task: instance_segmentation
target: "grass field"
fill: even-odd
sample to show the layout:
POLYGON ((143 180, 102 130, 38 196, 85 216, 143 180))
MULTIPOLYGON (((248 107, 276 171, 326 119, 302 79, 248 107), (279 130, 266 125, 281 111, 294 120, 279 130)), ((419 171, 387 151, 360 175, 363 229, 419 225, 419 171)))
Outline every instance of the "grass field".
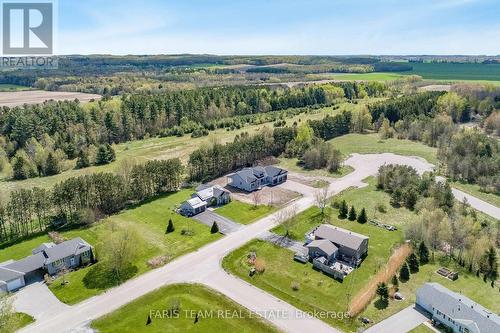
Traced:
MULTIPOLYGON (((385 264, 392 253, 392 249, 403 241, 403 234, 401 230, 393 232, 367 224, 362 224, 345 220, 339 220, 337 209, 327 209, 327 216, 322 216, 320 211, 317 207, 313 207, 298 215, 296 222, 289 230, 289 236, 297 240, 303 240, 305 233, 310 229, 326 221, 335 225, 370 237, 368 256, 358 269, 351 274, 341 283, 313 269, 311 264, 301 264, 292 260, 293 252, 262 241, 253 241, 230 254, 224 259, 223 264, 225 269, 245 280, 304 310, 311 311, 315 309, 339 312, 345 312, 349 303, 348 294, 352 297, 385 264), (258 256, 266 261, 266 269, 264 273, 249 277, 248 272, 250 267, 247 263, 247 254, 255 250, 258 256), (292 283, 299 283, 299 291, 294 291, 291 287, 292 283)), ((387 223, 402 225, 416 218, 415 214, 403 208, 396 209, 389 206, 389 197, 386 193, 375 190, 375 179, 370 177, 368 187, 360 189, 349 189, 339 195, 338 200, 345 199, 349 205, 354 204, 359 211, 362 207, 366 207, 369 219, 374 217, 374 208, 376 203, 381 202, 387 206, 387 214, 378 213, 377 219, 387 223)), ((355 331, 360 323, 354 320, 341 320, 329 318, 327 322, 346 331, 355 331)), ((284 227, 280 226, 272 230, 280 234, 284 234, 284 227)))
POLYGON ((255 206, 251 204, 245 203, 239 201, 233 200, 228 204, 218 208, 216 210, 217 213, 234 221, 241 224, 249 224, 263 217, 272 213, 277 210, 277 208, 269 205, 261 205, 255 206))
POLYGON ((382 153, 386 152, 410 156, 418 156, 424 158, 429 162, 437 165, 437 159, 436 155, 437 149, 425 145, 421 143, 408 140, 391 139, 381 140, 377 134, 349 134, 335 138, 329 141, 333 144, 334 148, 338 149, 346 156, 352 153, 382 153))
POLYGON ((486 284, 481 277, 476 277, 475 274, 471 274, 451 261, 447 258, 441 256, 436 259, 436 263, 431 263, 421 266, 419 272, 411 275, 410 280, 404 283, 399 282, 399 290, 406 299, 401 301, 390 300, 387 308, 381 309, 377 308, 376 302, 372 302, 362 315, 376 322, 378 322, 403 309, 415 302, 415 294, 417 289, 427 282, 436 282, 453 291, 461 293, 496 313, 500 312, 500 294, 497 288, 491 288, 489 281, 486 284), (459 277, 456 281, 452 281, 437 274, 436 270, 443 266, 459 272, 459 277))
POLYGON ((413 74, 421 76, 425 79, 442 80, 466 80, 489 81, 500 81, 500 64, 485 64, 463 63, 410 63, 414 70, 402 73, 407 74, 413 74))
POLYGON ((422 324, 412 330, 407 333, 432 333, 435 332, 426 326, 426 325, 422 324))
POLYGON ((263 320, 254 317, 250 318, 251 314, 245 309, 228 298, 206 287, 199 285, 179 284, 165 287, 148 294, 93 322, 91 326, 102 333, 122 333, 149 332, 153 333, 174 332, 240 332, 244 333, 259 332, 278 332, 278 330, 263 320), (170 310, 177 305, 179 309, 178 317, 160 318, 156 313, 170 310), (243 314, 239 319, 235 315, 222 319, 217 317, 218 313, 243 314), (147 318, 151 314, 152 323, 146 327, 147 318), (200 313, 198 322, 194 323, 196 313, 200 313))
POLYGON ((19 91, 27 90, 31 90, 32 88, 25 86, 10 84, 0 84, 0 92, 19 91))
MULTIPOLYGON (((79 236, 88 241, 91 245, 99 247, 99 244, 105 242, 110 233, 117 229, 126 226, 135 227, 143 240, 138 248, 138 258, 126 277, 130 278, 149 270, 147 260, 160 255, 167 256, 171 259, 192 251, 206 244, 223 237, 219 234, 211 234, 208 227, 191 219, 179 215, 173 211, 174 207, 180 204, 184 200, 190 197, 192 190, 183 190, 176 193, 164 196, 110 217, 88 228, 61 232, 62 236, 68 239, 79 236), (166 235, 165 230, 171 217, 175 227, 175 231, 166 235), (181 235, 181 229, 188 229, 195 233, 191 236, 181 235)), ((67 274, 65 279, 70 283, 63 286, 58 279, 49 287, 61 301, 70 304, 75 304, 87 298, 98 294, 114 285, 112 280, 108 276, 104 275, 101 265, 97 264, 67 274)), ((0 250, 0 262, 9 259, 19 259, 31 254, 31 250, 42 243, 49 241, 48 236, 43 235, 0 250)))
POLYGON ((15 324, 10 326, 6 328, 0 327, 0 331, 3 333, 13 333, 30 324, 34 322, 34 318, 24 313, 22 313, 16 312, 15 314, 14 312, 15 320, 15 324))

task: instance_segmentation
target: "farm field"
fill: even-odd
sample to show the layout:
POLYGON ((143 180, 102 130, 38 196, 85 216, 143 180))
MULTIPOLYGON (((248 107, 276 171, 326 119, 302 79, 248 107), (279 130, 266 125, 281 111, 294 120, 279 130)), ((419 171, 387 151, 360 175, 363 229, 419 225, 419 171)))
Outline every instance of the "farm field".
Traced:
POLYGON ((409 63, 413 67, 413 71, 401 72, 405 74, 413 74, 421 76, 425 79, 457 81, 463 80, 486 81, 500 81, 500 64, 485 64, 463 63, 409 63))
POLYGON ((31 90, 32 88, 25 86, 18 85, 12 84, 0 84, 0 92, 4 92, 17 91, 31 90))
MULTIPOLYGON (((191 196, 192 190, 183 190, 174 194, 164 196, 125 211, 117 215, 112 216, 87 228, 78 229, 60 232, 62 236, 69 239, 79 236, 98 249, 106 240, 110 233, 125 227, 134 229, 140 234, 141 242, 137 247, 137 258, 124 279, 125 280, 151 269, 146 262, 157 256, 167 256, 168 261, 218 239, 223 235, 210 233, 210 228, 193 220, 179 215, 173 211, 174 207, 191 196), (175 231, 166 235, 165 233, 169 218, 173 220, 175 231), (182 229, 191 231, 193 235, 182 235, 182 229)), ((49 287, 55 295, 62 301, 68 304, 75 304, 87 298, 98 294, 115 285, 114 281, 107 276, 99 263, 67 274, 65 278, 70 283, 62 286, 60 279, 54 281, 49 287)), ((20 259, 30 254, 32 249, 44 242, 51 241, 47 235, 42 235, 0 250, 0 262, 10 259, 20 259)))
POLYGON ((72 92, 64 92, 46 91, 38 90, 16 91, 10 91, 6 92, 0 90, 0 106, 5 106, 10 107, 21 106, 25 104, 37 104, 42 103, 47 100, 54 100, 58 101, 65 100, 72 100, 77 99, 82 103, 100 99, 101 95, 72 92))
POLYGON ((152 311, 152 322, 147 328, 148 332, 156 333, 165 332, 240 332, 244 333, 253 332, 278 332, 278 330, 263 320, 254 317, 250 318, 250 313, 244 308, 223 295, 202 285, 178 284, 165 287, 148 294, 93 322, 91 326, 102 333, 127 332, 133 333, 144 330, 144 324, 152 311), (164 312, 177 305, 179 309, 179 318, 155 318, 155 311, 164 312), (230 313, 241 313, 245 315, 241 318, 230 318, 220 319, 216 317, 219 310, 230 313), (213 317, 208 316, 204 317, 200 314, 198 323, 194 323, 195 316, 192 312, 213 313, 213 317))
POLYGON ((238 223, 243 224, 249 224, 259 219, 276 211, 277 209, 276 207, 269 205, 257 205, 257 206, 239 201, 233 200, 228 204, 218 208, 214 211, 219 214, 238 223))
MULTIPOLYGON (((289 229, 289 235, 294 239, 302 241, 306 232, 310 229, 326 221, 332 224, 370 237, 368 255, 359 268, 349 275, 343 282, 339 282, 313 269, 311 263, 301 264, 292 260, 293 252, 263 241, 255 240, 230 254, 223 260, 223 265, 226 270, 292 304, 303 310, 311 311, 315 309, 328 311, 345 312, 352 296, 366 284, 387 261, 395 247, 403 242, 403 234, 401 230, 392 232, 369 224, 361 224, 347 220, 342 220, 337 217, 338 211, 330 208, 326 210, 326 215, 323 217, 319 208, 313 207, 300 214, 296 217, 295 222, 289 229), (247 262, 247 254, 252 251, 256 251, 257 257, 265 261, 265 272, 249 278, 248 273, 250 266, 247 262), (292 290, 292 284, 299 284, 299 290, 292 290)), ((387 208, 387 213, 376 216, 380 221, 393 224, 397 221, 402 224, 416 219, 416 215, 404 208, 396 209, 389 206, 389 196, 383 192, 375 191, 374 179, 370 177, 368 187, 360 189, 351 189, 344 192, 336 199, 340 200, 345 199, 349 205, 354 204, 359 212, 362 207, 366 207, 369 220, 375 216, 373 212, 375 203, 382 202, 387 208)), ((334 326, 349 332, 356 330, 360 323, 355 320, 337 319, 330 318, 325 321, 334 326)), ((280 226, 272 230, 280 235, 285 233, 284 228, 280 226)))

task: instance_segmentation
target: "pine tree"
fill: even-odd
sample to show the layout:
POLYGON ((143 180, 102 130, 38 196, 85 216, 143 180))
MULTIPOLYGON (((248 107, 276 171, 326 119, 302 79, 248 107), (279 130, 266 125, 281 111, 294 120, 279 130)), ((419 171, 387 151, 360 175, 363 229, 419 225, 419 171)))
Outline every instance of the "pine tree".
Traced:
POLYGON ((410 271, 412 274, 418 272, 419 270, 419 263, 417 257, 414 253, 411 253, 407 259, 408 264, 410 271))
POLYGON ((110 144, 106 144, 107 158, 107 163, 109 163, 115 161, 116 157, 115 151, 114 150, 110 144))
POLYGON ((357 220, 358 222, 363 224, 367 222, 367 217, 365 208, 362 208, 362 209, 359 215, 358 216, 357 220))
POLYGON ((27 173, 25 167, 26 162, 24 158, 20 156, 15 158, 15 161, 12 167, 13 167, 13 178, 16 180, 21 180, 26 179, 28 178, 27 173))
POLYGON ((60 173, 59 161, 57 159, 53 154, 54 153, 49 153, 47 157, 45 171, 45 175, 49 176, 51 175, 55 175, 60 173))
POLYGON ((76 167, 77 169, 81 169, 86 168, 90 166, 90 163, 88 155, 84 150, 81 150, 78 155, 78 158, 76 163, 76 167))
POLYGON ((351 208, 349 212, 348 219, 351 221, 355 221, 357 217, 357 216, 354 206, 351 206, 351 208))
POLYGON ((399 276, 399 278, 401 281, 405 281, 409 280, 410 276, 410 274, 408 266, 406 262, 404 262, 400 269, 399 276))
POLYGON ((175 231, 175 227, 174 227, 172 219, 169 219, 168 225, 166 230, 166 234, 170 233, 174 231, 175 231))
POLYGON ((343 200, 339 209, 339 217, 343 219, 345 219, 347 217, 348 213, 348 208, 347 204, 345 200, 343 200))
POLYGON ((395 274, 392 278, 391 282, 395 289, 398 290, 398 287, 399 283, 398 279, 396 275, 395 274))
POLYGON ((211 233, 214 234, 219 232, 219 228, 216 222, 214 221, 212 226, 211 229, 211 233))
POLYGON ((101 144, 98 148, 95 159, 95 164, 98 165, 104 165, 108 163, 108 152, 106 146, 102 145, 101 144))
POLYGON ((382 282, 381 282, 379 283, 378 283, 376 292, 382 302, 386 303, 388 301, 389 295, 388 287, 387 287, 386 283, 382 282))
POLYGON ((429 262, 429 251, 423 240, 422 242, 420 242, 418 249, 420 264, 425 264, 429 262))

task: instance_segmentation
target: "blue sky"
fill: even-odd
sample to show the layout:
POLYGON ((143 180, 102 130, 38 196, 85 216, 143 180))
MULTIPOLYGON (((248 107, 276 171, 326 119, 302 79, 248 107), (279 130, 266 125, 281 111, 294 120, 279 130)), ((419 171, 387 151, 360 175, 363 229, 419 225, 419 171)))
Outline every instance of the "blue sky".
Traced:
POLYGON ((456 54, 500 54, 500 2, 496 0, 268 0, 231 1, 221 0, 179 0, 175 1, 145 0, 140 1, 120 0, 59 0, 58 54, 159 54, 192 53, 229 54, 456 54))

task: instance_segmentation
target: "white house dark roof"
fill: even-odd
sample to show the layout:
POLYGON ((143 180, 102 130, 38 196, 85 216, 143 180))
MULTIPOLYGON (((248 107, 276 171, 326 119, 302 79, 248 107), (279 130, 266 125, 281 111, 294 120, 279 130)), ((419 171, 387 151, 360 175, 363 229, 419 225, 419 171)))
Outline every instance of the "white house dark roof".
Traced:
POLYGON ((368 237, 345 229, 326 224, 322 224, 315 230, 314 234, 316 238, 326 239, 338 245, 347 247, 351 249, 358 250, 364 240, 368 239, 368 237))
POLYGON ((38 252, 37 254, 29 256, 20 260, 13 262, 3 267, 10 269, 20 272, 24 274, 34 271, 38 269, 42 268, 47 258, 44 256, 43 252, 38 252))
POLYGON ((461 322, 470 325, 472 321, 478 328, 480 333, 496 333, 500 332, 500 317, 494 313, 480 305, 463 295, 454 292, 437 283, 425 283, 421 288, 417 290, 417 299, 422 299, 447 316, 454 319, 457 322, 461 322))
POLYGON ((333 255, 338 249, 331 241, 324 239, 322 240, 315 240, 308 244, 307 247, 316 247, 320 249, 324 252, 329 256, 333 255))
POLYGON ((201 200, 206 201, 210 200, 212 198, 217 198, 228 191, 218 185, 213 185, 215 186, 208 187, 204 189, 197 191, 196 194, 201 200))
POLYGON ((9 269, 5 267, 0 267, 0 283, 2 282, 6 283, 8 282, 24 276, 25 275, 21 272, 18 272, 14 270, 9 269))
POLYGON ((206 202, 202 200, 198 197, 194 197, 186 201, 188 205, 194 209, 197 208, 202 207, 206 205, 206 202))
POLYGON ((249 183, 253 182, 257 179, 263 178, 268 176, 270 177, 274 177, 278 175, 287 173, 287 171, 278 167, 272 166, 261 167, 261 166, 250 168, 245 168, 228 176, 236 175, 240 177, 245 181, 249 183))
POLYGON ((87 251, 91 249, 91 246, 85 241, 82 238, 78 237, 61 243, 53 247, 46 249, 44 252, 47 258, 46 263, 47 265, 55 261, 74 255, 78 255, 87 251))

